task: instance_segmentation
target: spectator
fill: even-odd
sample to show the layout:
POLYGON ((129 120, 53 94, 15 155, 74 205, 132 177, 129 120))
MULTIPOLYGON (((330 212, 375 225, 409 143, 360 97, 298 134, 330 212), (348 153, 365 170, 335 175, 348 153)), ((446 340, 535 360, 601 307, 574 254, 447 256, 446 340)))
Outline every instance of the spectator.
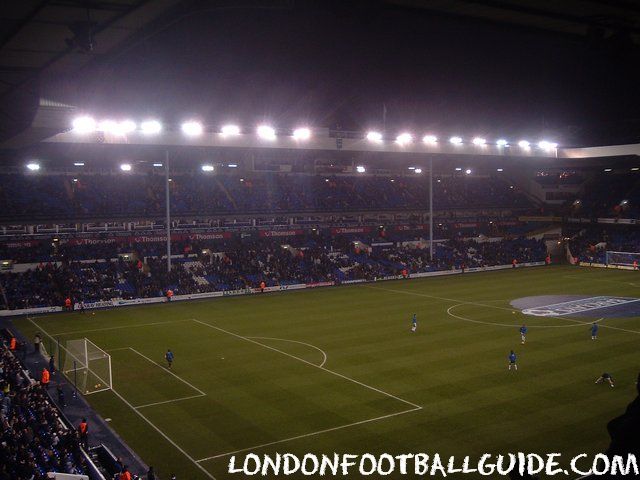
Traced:
POLYGON ((50 375, 49 371, 45 368, 43 368, 41 374, 41 383, 44 388, 47 389, 49 385, 50 381, 50 375))
POLYGON ((88 424, 86 418, 82 418, 82 419, 78 427, 78 432, 81 446, 86 450, 88 449, 88 424))
POLYGON ((59 407, 61 408, 65 408, 66 406, 65 396, 63 386, 64 385, 58 384, 56 388, 57 392, 58 402, 59 407))
POLYGON ((50 402, 43 386, 38 383, 32 383, 21 365, 8 348, 0 345, 0 424, 3 428, 0 432, 0 478, 7 478, 19 480, 45 480, 47 472, 53 471, 75 475, 87 474, 87 469, 74 431, 66 428, 59 419, 57 410, 50 402))
POLYGON ((130 472, 129 471, 127 466, 125 465, 122 471, 119 476, 119 480, 132 480, 132 477, 130 472))
POLYGON ((34 340, 34 353, 40 353, 40 345, 42 340, 39 332, 38 331, 35 335, 34 340))

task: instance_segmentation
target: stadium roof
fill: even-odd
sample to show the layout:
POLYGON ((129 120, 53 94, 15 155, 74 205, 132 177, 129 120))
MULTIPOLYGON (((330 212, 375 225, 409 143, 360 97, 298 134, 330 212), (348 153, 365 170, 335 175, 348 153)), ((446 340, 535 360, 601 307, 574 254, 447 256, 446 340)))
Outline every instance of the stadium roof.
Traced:
POLYGON ((418 8, 451 15, 470 17, 498 23, 508 24, 549 31, 580 38, 588 37, 596 41, 615 35, 621 40, 630 41, 640 45, 640 5, 633 0, 459 0, 386 0, 390 3, 412 8, 418 8))
MULTIPOLYGON (((152 23, 170 14, 172 8, 180 4, 179 0, 111 0, 105 1, 43 0, 21 0, 4 2, 0 11, 0 120, 0 141, 7 139, 27 128, 41 97, 48 98, 58 101, 74 87, 65 80, 92 64, 103 61, 125 46, 129 41, 152 23)), ((25 135, 16 145, 38 140, 39 135, 25 135)))
MULTIPOLYGON (((275 0, 271 2, 244 0, 67 0, 22 0, 18 2, 5 2, 0 15, 0 148, 15 149, 34 144, 64 130, 54 110, 43 112, 42 105, 73 106, 83 79, 96 75, 100 68, 119 58, 144 41, 158 39, 158 32, 163 32, 181 19, 198 17, 198 12, 213 12, 248 9, 301 10, 313 3, 299 0, 275 0)), ((354 3, 362 11, 378 8, 411 10, 455 17, 462 17, 521 28, 546 31, 587 41, 590 45, 611 44, 618 50, 627 44, 640 44, 640 6, 629 0, 565 0, 561 2, 550 0, 380 0, 354 3)))

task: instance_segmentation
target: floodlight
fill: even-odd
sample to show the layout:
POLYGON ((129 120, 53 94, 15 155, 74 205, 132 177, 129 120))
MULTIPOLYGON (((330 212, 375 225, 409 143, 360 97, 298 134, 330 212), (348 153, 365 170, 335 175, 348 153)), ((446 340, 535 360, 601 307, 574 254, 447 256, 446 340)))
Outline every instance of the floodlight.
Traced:
POLYGON ((276 138, 276 134, 275 129, 270 126, 264 125, 262 125, 257 128, 257 133, 260 138, 267 140, 273 140, 276 138))
POLYGON ((378 143, 382 142, 383 138, 381 133, 376 131, 369 131, 366 136, 366 139, 369 141, 378 143))
POLYGON ((423 173, 422 172, 422 169, 420 168, 416 168, 414 171, 414 173, 419 174, 423 173))
POLYGON ((507 147, 508 145, 508 144, 507 140, 503 139, 500 139, 496 141, 496 145, 499 147, 507 147))
POLYGON ((98 123, 98 130, 115 135, 124 135, 133 131, 136 129, 136 124, 131 120, 125 120, 121 122, 117 122, 113 120, 104 120, 98 123))
POLYGON ((141 129, 143 134, 150 135, 157 134, 162 131, 162 125, 159 121, 155 120, 148 120, 141 123, 141 129))
POLYGON ((153 167, 161 167, 164 165, 161 163, 153 163, 153 167))
POLYGON ((130 133, 136 130, 137 126, 135 122, 131 120, 124 120, 118 124, 118 128, 121 133, 124 134, 130 133))
POLYGON ((231 124, 227 125, 225 125, 221 128, 221 132, 223 136, 235 136, 240 134, 240 130, 239 126, 231 124))
POLYGON ((503 172, 504 171, 503 168, 497 168, 497 172, 503 172))
POLYGON ((520 140, 518 143, 518 144, 521 148, 525 149, 530 147, 530 142, 526 140, 520 140))
POLYGON ((477 146, 481 146, 486 144, 486 139, 479 137, 475 137, 472 141, 473 144, 477 146))
POLYGON ((126 172, 127 171, 131 171, 132 167, 131 164, 130 164, 124 163, 126 164, 121 164, 120 167, 121 170, 126 172))
POLYGON ((436 136, 432 135, 425 135, 423 138, 423 142, 427 144, 436 144, 438 140, 436 136))
POLYGON ((295 130, 294 129, 293 135, 294 139, 299 140, 306 140, 310 138, 311 134, 311 130, 308 128, 299 128, 295 130))
POLYGON ((611 172, 612 170, 612 168, 606 168, 605 167, 604 172, 611 172))
POLYGON ((365 173, 366 171, 365 167, 363 166, 357 166, 356 169, 357 172, 360 173, 365 173))
POLYGON ((462 168, 461 167, 457 167, 456 166, 455 171, 462 171, 462 168))
POLYGON ((112 120, 102 120, 98 123, 97 128, 98 130, 103 132, 112 133, 117 133, 118 129, 118 125, 116 121, 112 120))
POLYGON ((206 172, 210 172, 214 171, 214 166, 209 164, 205 164, 201 166, 202 171, 206 172))
POLYGON ((233 163, 226 165, 230 168, 236 168, 239 166, 236 164, 233 163))
POLYGON ((472 172, 472 170, 470 169, 466 169, 465 172, 465 174, 470 175, 472 172))
POLYGON ((192 136, 197 136, 201 135, 203 131, 203 127, 201 123, 196 121, 190 120, 191 121, 184 122, 181 127, 182 131, 185 135, 192 136))
POLYGON ((545 140, 543 140, 538 143, 538 147, 544 150, 549 150, 557 148, 557 143, 550 142, 545 140))
POLYGON ((406 132, 405 132, 403 133, 402 133, 396 137, 396 141, 399 145, 403 145, 411 143, 413 141, 413 137, 410 133, 406 132))
POLYGON ((640 169, 640 167, 635 167, 631 168, 631 171, 639 171, 640 169))
POLYGON ((456 145, 462 144, 462 138, 458 136, 452 136, 449 141, 453 144, 456 145))
POLYGON ((82 116, 73 120, 72 124, 73 130, 79 133, 89 133, 95 131, 96 127, 96 123, 95 119, 89 116, 82 116))
POLYGON ((76 166, 80 167, 85 165, 84 162, 74 162, 74 166, 76 166))
POLYGON ((38 171, 40 168, 40 164, 35 162, 31 162, 27 164, 26 163, 26 168, 31 171, 38 171))

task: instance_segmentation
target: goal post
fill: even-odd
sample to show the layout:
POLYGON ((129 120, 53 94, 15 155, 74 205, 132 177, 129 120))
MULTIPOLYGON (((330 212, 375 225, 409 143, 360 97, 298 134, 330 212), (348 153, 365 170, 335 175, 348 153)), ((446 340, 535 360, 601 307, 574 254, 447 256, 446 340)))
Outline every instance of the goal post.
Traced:
POLYGON ((108 390, 112 388, 112 368, 110 355, 85 337, 84 339, 68 340, 64 347, 64 357, 61 370, 70 382, 76 385, 77 390, 86 395, 108 390))
POLYGON ((635 261, 640 266, 640 253, 636 252, 626 252, 610 251, 606 251, 605 259, 606 265, 616 265, 633 267, 635 261))

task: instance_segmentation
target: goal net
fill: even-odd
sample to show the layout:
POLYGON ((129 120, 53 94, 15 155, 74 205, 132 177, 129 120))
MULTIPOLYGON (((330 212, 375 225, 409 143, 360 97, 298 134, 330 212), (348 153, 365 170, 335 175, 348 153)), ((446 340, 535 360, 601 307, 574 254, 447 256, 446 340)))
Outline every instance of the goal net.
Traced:
POLYGON ((75 385, 78 391, 86 395, 110 389, 112 386, 112 376, 111 359, 110 355, 86 338, 74 340, 68 340, 64 346, 60 347, 61 351, 61 370, 68 380, 75 385))
POLYGON ((626 252, 606 251, 606 261, 605 259, 607 265, 612 265, 633 266, 635 260, 639 266, 640 264, 640 253, 626 252))

